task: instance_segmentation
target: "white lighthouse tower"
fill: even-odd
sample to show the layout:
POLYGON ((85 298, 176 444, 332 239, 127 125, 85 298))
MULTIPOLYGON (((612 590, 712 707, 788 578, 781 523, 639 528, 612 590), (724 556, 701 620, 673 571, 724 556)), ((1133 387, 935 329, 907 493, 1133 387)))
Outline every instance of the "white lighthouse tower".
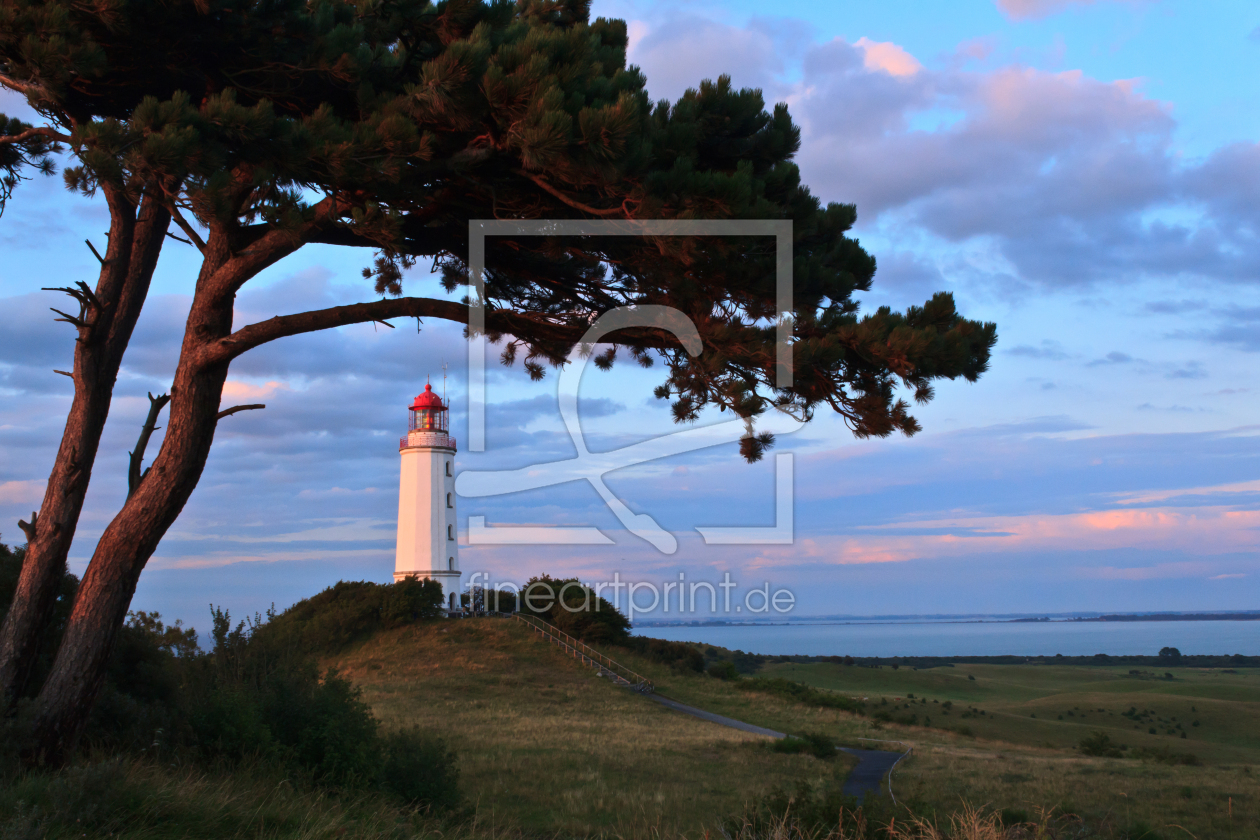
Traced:
POLYGON ((400 440, 401 471, 396 555, 395 582, 410 577, 436 580, 442 587, 444 605, 448 611, 460 608, 460 586, 453 464, 457 441, 448 434, 448 407, 427 385, 410 407, 408 436, 400 440))

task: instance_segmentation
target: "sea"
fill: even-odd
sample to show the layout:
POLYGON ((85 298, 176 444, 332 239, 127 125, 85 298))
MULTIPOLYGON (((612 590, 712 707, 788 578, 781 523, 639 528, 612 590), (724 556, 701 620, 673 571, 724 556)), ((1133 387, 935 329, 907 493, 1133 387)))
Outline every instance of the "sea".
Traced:
POLYGON ((1160 649, 1169 645, 1188 655, 1260 655, 1260 620, 1131 621, 1117 622, 1071 621, 1018 622, 969 620, 965 621, 867 621, 737 625, 635 626, 635 634, 674 641, 699 642, 749 653, 772 655, 848 655, 859 657, 926 656, 1055 656, 1107 655, 1157 655, 1160 649))

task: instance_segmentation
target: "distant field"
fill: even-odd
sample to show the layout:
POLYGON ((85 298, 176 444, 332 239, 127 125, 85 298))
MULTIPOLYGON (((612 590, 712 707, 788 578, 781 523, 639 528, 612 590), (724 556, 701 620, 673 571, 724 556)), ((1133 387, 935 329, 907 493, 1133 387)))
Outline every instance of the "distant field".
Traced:
POLYGON ((1216 669, 1162 668, 1132 676, 1129 667, 1032 665, 960 665, 920 670, 854 667, 827 663, 765 665, 760 673, 869 699, 877 706, 882 700, 900 707, 899 716, 913 712, 940 728, 968 727, 976 736, 1021 744, 1070 748, 1093 731, 1101 730, 1128 746, 1189 751, 1208 763, 1260 763, 1260 671, 1251 668, 1228 674, 1216 669), (952 710, 940 708, 945 701, 952 701, 952 710))
MULTIPOLYGON (((1124 837, 1125 826, 1154 826, 1159 837, 1260 838, 1260 774, 1251 775, 1260 753, 1260 674, 1173 670, 1174 679, 1130 676, 1127 669, 1022 665, 969 665, 916 671, 849 667, 827 663, 766 665, 757 676, 780 677, 866 699, 868 710, 932 720, 930 727, 889 723, 758 692, 693 672, 678 672, 620 650, 614 656, 653 679, 664 695, 749 722, 787 732, 822 731, 856 747, 889 738, 915 747, 912 756, 897 768, 893 784, 899 798, 920 813, 952 814, 964 803, 1036 814, 1040 807, 1082 814, 1102 837, 1124 837), (1174 752, 1193 752, 1206 766, 1175 766, 1126 758, 1090 758, 1073 749, 1080 739, 1099 729, 1131 747, 1166 746, 1174 752), (1134 706, 1139 722, 1123 715, 1134 706)), ((696 838, 778 786, 819 788, 841 783, 849 765, 773 753, 766 739, 686 717, 606 683, 508 620, 485 619, 420 625, 383 634, 335 660, 387 725, 417 724, 445 732, 460 752, 464 788, 484 824, 551 836, 602 832, 623 836, 685 834, 696 838)))

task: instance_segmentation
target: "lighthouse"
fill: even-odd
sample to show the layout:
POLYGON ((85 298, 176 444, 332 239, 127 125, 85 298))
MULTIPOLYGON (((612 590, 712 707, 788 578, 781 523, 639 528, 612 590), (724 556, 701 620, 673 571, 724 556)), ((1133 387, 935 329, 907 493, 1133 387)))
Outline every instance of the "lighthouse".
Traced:
POLYGON ((453 463, 457 443, 448 433, 448 408, 427 383, 424 390, 409 407, 409 427, 407 437, 400 440, 400 487, 396 553, 395 582, 411 577, 436 580, 442 587, 444 606, 449 612, 460 608, 460 588, 453 463))

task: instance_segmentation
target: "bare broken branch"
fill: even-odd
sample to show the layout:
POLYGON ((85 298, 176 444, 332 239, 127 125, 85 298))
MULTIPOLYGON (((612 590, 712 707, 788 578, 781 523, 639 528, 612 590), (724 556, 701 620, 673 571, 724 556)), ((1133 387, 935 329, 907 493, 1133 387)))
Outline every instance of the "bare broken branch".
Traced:
POLYGON ((130 458, 128 476, 128 499, 134 493, 147 473, 141 470, 144 454, 151 436, 157 430, 156 423, 161 410, 169 403, 171 398, 169 394, 162 394, 156 397, 149 393, 150 407, 146 420, 142 428, 135 450, 129 454, 130 458))
POLYGON ((54 369, 53 372, 69 377, 73 379, 73 375, 72 373, 56 369, 54 369))
POLYGON ((186 234, 193 245, 204 254, 206 244, 187 221, 173 204, 170 208, 172 218, 176 223, 186 234))
POLYGON ((90 241, 90 239, 85 239, 85 243, 89 248, 93 254, 103 266, 107 261, 102 257, 94 246, 90 241))
POLYGON ((70 323, 79 329, 87 329, 90 325, 80 317, 76 318, 55 308, 50 307, 51 311, 63 317, 53 320, 57 321, 70 323))
POLYGON ((226 417, 241 411, 265 409, 265 404, 249 404, 247 405, 239 405, 219 412, 216 416, 216 420, 226 417))
POLYGON ((27 538, 28 544, 33 543, 36 537, 38 516, 37 512, 33 511, 29 523, 22 520, 18 522, 19 528, 23 531, 27 538))

